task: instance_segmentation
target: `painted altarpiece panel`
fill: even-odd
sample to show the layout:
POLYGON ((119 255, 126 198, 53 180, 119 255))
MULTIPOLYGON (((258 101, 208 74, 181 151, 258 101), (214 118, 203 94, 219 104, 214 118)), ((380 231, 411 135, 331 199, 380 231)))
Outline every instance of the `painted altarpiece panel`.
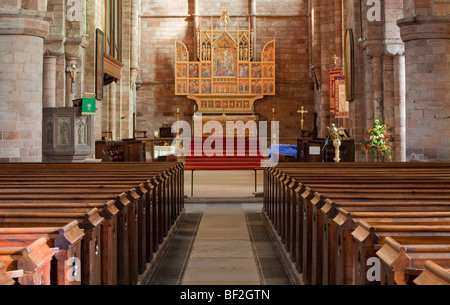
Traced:
POLYGON ((275 64, 275 40, 268 42, 264 47, 261 54, 261 62, 254 61, 253 40, 254 34, 250 26, 241 28, 238 20, 236 27, 231 27, 230 22, 218 29, 213 27, 213 17, 209 27, 204 28, 201 17, 197 31, 197 61, 189 61, 189 50, 183 42, 175 40, 175 94, 188 97, 197 103, 197 112, 208 114, 237 113, 242 114, 254 114, 254 101, 261 99, 266 95, 276 95, 275 64))

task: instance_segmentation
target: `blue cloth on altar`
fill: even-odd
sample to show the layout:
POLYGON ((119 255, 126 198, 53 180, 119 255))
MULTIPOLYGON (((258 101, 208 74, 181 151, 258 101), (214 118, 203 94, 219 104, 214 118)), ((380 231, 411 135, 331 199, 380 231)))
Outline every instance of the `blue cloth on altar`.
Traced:
POLYGON ((269 149, 269 158, 271 158, 272 154, 273 153, 277 153, 280 155, 290 156, 296 158, 297 158, 297 145, 271 145, 269 149), (276 151, 278 148, 278 152, 276 151))

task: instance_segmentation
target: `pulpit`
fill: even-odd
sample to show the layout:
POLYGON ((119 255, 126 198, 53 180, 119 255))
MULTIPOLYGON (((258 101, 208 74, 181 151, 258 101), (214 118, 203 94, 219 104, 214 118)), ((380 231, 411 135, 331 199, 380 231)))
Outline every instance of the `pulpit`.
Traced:
POLYGON ((82 162, 93 155, 95 150, 94 135, 94 121, 92 115, 83 115, 81 107, 62 107, 60 108, 46 107, 43 110, 43 159, 48 162, 82 162))

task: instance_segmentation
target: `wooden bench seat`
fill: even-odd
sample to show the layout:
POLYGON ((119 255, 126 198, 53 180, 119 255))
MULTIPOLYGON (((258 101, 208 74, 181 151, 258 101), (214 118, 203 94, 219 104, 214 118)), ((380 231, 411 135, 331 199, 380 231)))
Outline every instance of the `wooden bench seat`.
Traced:
MULTIPOLYGON (((344 262, 350 263, 346 258, 347 252, 339 251, 342 249, 352 249, 352 239, 349 237, 351 233, 357 227, 359 218, 388 219, 392 222, 400 221, 402 218, 406 221, 412 222, 421 215, 421 217, 427 217, 431 222, 433 218, 445 218, 449 216, 450 206, 449 202, 442 204, 431 201, 417 201, 399 200, 371 201, 365 200, 349 203, 342 203, 325 199, 321 203, 318 199, 320 210, 312 208, 311 215, 312 221, 310 226, 305 226, 303 230, 311 230, 312 239, 312 257, 318 252, 319 261, 318 262, 325 283, 333 284, 335 280, 334 275, 328 273, 338 265, 339 271, 339 279, 335 279, 338 283, 342 283, 342 270, 344 262), (337 245, 341 245, 341 248, 337 250, 337 245), (437 211, 433 215, 432 211, 437 211), (428 216, 423 216, 425 212, 428 216)), ((353 267, 351 264, 346 271, 353 267)))
MULTIPOLYGON (((136 281, 140 267, 146 263, 146 253, 140 252, 139 249, 147 249, 143 244, 145 237, 146 227, 142 220, 143 215, 139 215, 138 211, 144 213, 144 209, 135 189, 119 196, 113 195, 101 195, 82 193, 83 189, 78 190, 77 195, 61 193, 57 189, 51 194, 41 194, 37 193, 24 194, 19 193, 0 197, 0 207, 9 208, 16 208, 20 207, 22 211, 26 207, 35 206, 42 207, 52 205, 61 208, 65 207, 76 208, 91 207, 101 209, 100 213, 110 220, 102 226, 101 236, 104 244, 104 250, 107 249, 107 254, 101 256, 103 263, 102 276, 103 282, 114 284, 115 280, 120 284, 128 284, 136 281), (141 254, 141 260, 139 258, 139 253, 141 254), (138 227, 140 223, 143 227, 138 227), (141 261, 141 266, 139 266, 139 261, 141 261), (8 197, 15 198, 10 200, 8 197), (113 275, 116 271, 117 275, 113 275), (117 266, 112 265, 116 263, 117 266)), ((92 283, 92 281, 87 281, 84 283, 92 283)))
POLYGON ((81 257, 82 259, 81 251, 82 239, 85 233, 79 227, 77 221, 73 221, 64 226, 44 227, 25 227, 21 225, 16 227, 12 224, 5 223, 0 223, 0 244, 4 247, 17 247, 22 245, 26 242, 31 242, 42 237, 46 237, 48 246, 52 249, 56 249, 54 259, 56 263, 52 263, 52 268, 56 269, 54 272, 52 269, 52 276, 51 283, 54 285, 81 285, 81 274, 73 274, 73 272, 80 272, 81 266, 76 266, 73 268, 67 264, 67 261, 77 259, 82 264, 81 257), (72 272, 72 277, 67 276, 69 272, 72 272), (3 227, 4 224, 8 227, 3 227), (75 271, 69 270, 74 269, 75 271))
POLYGON ((450 208, 448 197, 450 182, 450 164, 435 163, 429 166, 412 164, 393 164, 353 166, 341 165, 327 167, 321 164, 301 166, 291 165, 266 169, 264 173, 264 209, 286 247, 299 272, 303 273, 304 280, 319 284, 334 284, 329 268, 334 267, 328 262, 333 260, 333 251, 329 247, 336 247, 335 242, 327 237, 332 228, 333 220, 338 214, 341 207, 347 208, 352 211, 398 211, 408 211, 412 212, 431 211, 449 212, 450 208), (331 204, 325 204, 329 197, 331 204))
POLYGON ((425 285, 429 286, 434 285, 432 286, 439 285, 450 285, 450 269, 446 269, 438 265, 432 261, 427 261, 425 264, 425 268, 421 275, 417 277, 413 282, 417 285, 425 285))
POLYGON ((22 245, 14 247, 4 247, 0 243, 0 259, 4 264, 7 271, 23 270, 23 275, 16 280, 21 285, 51 285, 51 261, 55 253, 48 247, 46 237, 42 237, 32 242, 26 241, 22 245))
MULTIPOLYGON (((9 208, 15 207, 30 208, 34 205, 40 205, 48 208, 52 206, 62 209, 77 207, 93 207, 101 209, 104 221, 118 219, 115 226, 102 226, 107 228, 110 236, 114 235, 118 240, 115 247, 117 255, 123 260, 116 264, 120 266, 123 272, 115 277, 121 279, 123 284, 136 283, 137 275, 145 270, 159 244, 182 211, 183 205, 183 167, 181 163, 172 163, 152 165, 130 164, 88 164, 80 166, 72 164, 24 164, 0 164, 0 168, 4 169, 0 175, 0 207, 9 208), (103 207, 109 202, 109 210, 103 207), (115 213, 111 208, 114 202, 115 213), (118 244, 125 242, 125 246, 118 244), (127 189, 126 193, 120 193, 127 189)), ((102 275, 102 284, 115 284, 113 275, 106 277, 102 275)), ((109 255, 110 259, 102 259, 103 262, 113 261, 109 255)))
MULTIPOLYGON (((334 284, 353 283, 353 276, 351 271, 354 265, 353 258, 353 240, 350 235, 356 228, 360 219, 385 221, 391 223, 407 222, 412 224, 427 221, 430 223, 438 223, 444 219, 448 219, 449 205, 440 206, 436 206, 431 202, 427 203, 423 202, 419 205, 412 206, 405 202, 399 202, 387 201, 380 205, 371 204, 366 202, 359 203, 359 206, 354 211, 353 206, 339 205, 337 209, 335 204, 325 204, 321 210, 321 219, 317 225, 318 231, 317 236, 319 236, 317 243, 322 242, 322 267, 324 279, 328 279, 329 283, 334 284)), ((317 251, 320 251, 320 243, 319 247, 317 251)), ((313 247, 313 250, 318 248, 313 247)))
POLYGON ((11 274, 6 271, 5 263, 2 261, 0 261, 0 286, 13 285, 17 284, 16 283, 12 277, 11 274))
MULTIPOLYGON (((339 199, 335 200, 324 208, 326 201, 324 196, 308 188, 305 188, 298 203, 296 208, 300 211, 302 211, 303 219, 296 218, 296 220, 291 216, 293 211, 292 200, 289 207, 285 208, 285 215, 279 211, 279 220, 281 234, 285 234, 290 231, 285 226, 291 226, 291 222, 301 224, 302 240, 302 245, 303 253, 295 251, 297 255, 303 255, 303 259, 297 259, 297 261, 302 261, 304 277, 308 283, 310 278, 312 283, 322 283, 322 263, 323 257, 322 247, 324 243, 323 237, 332 229, 325 225, 330 223, 332 218, 337 215, 338 209, 341 205, 339 199), (283 226, 285 230, 283 233, 283 226)), ((372 210, 378 210, 383 211, 387 209, 402 211, 406 207, 413 207, 409 210, 414 210, 414 205, 418 211, 423 210, 424 205, 429 206, 433 209, 439 210, 450 211, 450 202, 443 201, 442 205, 430 199, 432 201, 417 200, 415 196, 408 197, 407 195, 399 196, 391 200, 391 195, 389 201, 378 198, 376 202, 371 195, 364 196, 361 193, 361 197, 355 198, 351 195, 349 200, 354 200, 354 205, 361 209, 373 208, 372 210), (408 202, 408 200, 413 200, 413 202, 408 202)), ((291 233, 292 236, 297 236, 301 233, 297 231, 299 233, 291 233)), ((291 239, 291 243, 294 244, 294 249, 296 241, 291 239)), ((343 203, 343 207, 349 207, 343 203)))
POLYGON ((450 240, 450 225, 444 223, 441 225, 424 223, 415 225, 403 224, 404 223, 397 224, 374 222, 366 222, 361 220, 356 230, 352 232, 355 244, 354 251, 355 269, 354 276, 356 285, 364 285, 377 284, 373 282, 369 282, 366 276, 367 270, 367 262, 369 258, 376 257, 376 252, 385 242, 385 238, 390 237, 396 239, 400 239, 403 237, 413 238, 416 243, 422 242, 431 237, 436 240, 446 241, 450 240))
POLYGON ((429 236, 422 242, 408 236, 395 239, 388 237, 385 239, 384 244, 376 253, 382 262, 381 275, 381 285, 412 285, 415 278, 424 271, 426 261, 432 260, 435 263, 447 269, 450 269, 450 240, 435 239, 433 236, 429 236))
POLYGON ((327 234, 324 234, 323 247, 323 254, 324 258, 323 262, 324 274, 328 274, 330 283, 341 285, 347 285, 354 284, 354 276, 353 272, 354 264, 354 241, 351 234, 357 227, 360 219, 365 220, 379 220, 394 223, 397 219, 400 221, 414 220, 418 218, 425 219, 432 222, 438 222, 437 218, 445 218, 449 216, 446 208, 443 212, 435 211, 431 211, 431 206, 422 206, 417 209, 413 209, 403 204, 399 206, 394 205, 390 207, 384 205, 382 209, 369 206, 364 209, 364 206, 359 208, 364 212, 349 212, 345 206, 341 206, 336 217, 327 221, 327 234))
POLYGON ((101 285, 101 270, 102 263, 101 259, 102 255, 101 252, 102 248, 101 239, 101 227, 103 219, 100 215, 98 210, 95 208, 85 212, 73 212, 65 213, 57 211, 53 212, 28 211, 24 209, 9 209, 0 211, 0 226, 4 228, 27 228, 40 227, 63 226, 71 221, 76 220, 80 229, 84 230, 84 234, 81 245, 81 256, 79 257, 82 263, 81 270, 81 281, 83 285, 101 285))
MULTIPOLYGON (((96 188, 85 186, 76 188, 66 188, 62 187, 56 188, 44 188, 41 190, 35 187, 31 189, 24 189, 20 187, 7 190, 3 189, 2 202, 7 201, 15 204, 18 200, 30 200, 31 195, 34 199, 33 202, 36 202, 36 199, 49 201, 55 199, 60 202, 60 194, 63 193, 66 200, 72 201, 75 199, 79 199, 87 201, 98 200, 107 200, 115 198, 120 188, 112 187, 106 189, 102 187, 96 188), (20 196, 16 193, 20 191, 20 196)), ((117 200, 116 203, 122 211, 125 207, 132 210, 129 214, 129 224, 139 226, 133 229, 137 232, 137 236, 133 231, 128 230, 132 236, 137 238, 135 243, 139 248, 135 254, 140 254, 139 258, 135 261, 141 261, 138 267, 141 272, 145 267, 147 254, 145 252, 147 249, 144 242, 146 238, 146 225, 145 221, 147 218, 145 214, 150 211, 149 202, 150 199, 146 197, 147 190, 153 188, 149 186, 142 184, 141 185, 127 192, 127 196, 130 200, 125 204, 123 200, 117 200)), ((167 226, 171 226, 167 216, 166 221, 161 223, 167 226)), ((123 247, 125 250, 133 247, 123 247)), ((165 229, 161 226, 161 230, 165 229)))

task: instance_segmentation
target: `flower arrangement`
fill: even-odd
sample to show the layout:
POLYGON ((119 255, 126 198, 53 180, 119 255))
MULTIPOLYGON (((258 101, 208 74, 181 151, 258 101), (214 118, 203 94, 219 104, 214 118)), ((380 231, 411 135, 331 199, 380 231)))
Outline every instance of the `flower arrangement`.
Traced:
POLYGON ((361 142, 363 152, 361 153, 365 154, 368 150, 372 152, 375 157, 379 154, 383 156, 387 156, 390 159, 392 159, 391 152, 392 143, 391 140, 391 136, 387 130, 387 126, 380 123, 380 120, 376 120, 373 128, 367 131, 365 141, 361 142))

